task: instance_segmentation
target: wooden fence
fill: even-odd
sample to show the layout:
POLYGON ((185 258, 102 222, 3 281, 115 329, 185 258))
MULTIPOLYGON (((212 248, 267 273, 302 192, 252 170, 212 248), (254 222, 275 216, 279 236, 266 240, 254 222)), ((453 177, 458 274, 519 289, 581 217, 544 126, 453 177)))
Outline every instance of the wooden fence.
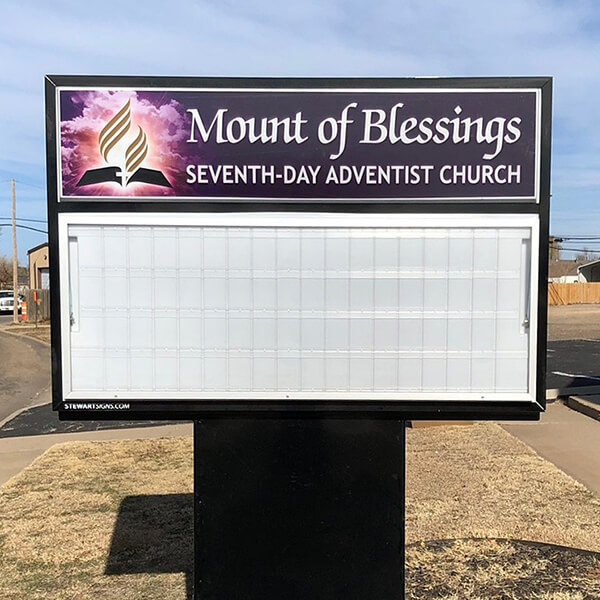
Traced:
POLYGON ((548 283, 548 305, 589 304, 600 303, 600 283, 548 283))
POLYGON ((27 320, 30 322, 35 322, 46 321, 50 319, 50 306, 49 289, 43 289, 33 290, 29 289, 24 292, 24 299, 27 303, 27 320))

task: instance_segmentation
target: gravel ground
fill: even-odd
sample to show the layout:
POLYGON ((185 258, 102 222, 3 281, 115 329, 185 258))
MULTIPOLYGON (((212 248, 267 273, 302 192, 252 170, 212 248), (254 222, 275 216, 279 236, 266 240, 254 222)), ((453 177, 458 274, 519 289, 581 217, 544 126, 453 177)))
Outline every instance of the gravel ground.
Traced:
POLYGON ((554 306, 549 306, 548 317, 548 340, 552 341, 557 340, 585 339, 600 340, 600 305, 592 304, 582 304, 580 305, 554 306))

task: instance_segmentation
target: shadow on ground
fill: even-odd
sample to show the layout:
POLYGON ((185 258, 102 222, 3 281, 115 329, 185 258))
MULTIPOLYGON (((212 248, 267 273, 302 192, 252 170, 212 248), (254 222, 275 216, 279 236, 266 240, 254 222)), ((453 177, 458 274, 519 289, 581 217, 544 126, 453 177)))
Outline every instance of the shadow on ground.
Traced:
POLYGON ((172 494, 165 495, 129 496, 122 501, 113 532, 109 554, 104 574, 111 575, 134 574, 185 573, 186 578, 187 600, 193 599, 193 494, 172 494))

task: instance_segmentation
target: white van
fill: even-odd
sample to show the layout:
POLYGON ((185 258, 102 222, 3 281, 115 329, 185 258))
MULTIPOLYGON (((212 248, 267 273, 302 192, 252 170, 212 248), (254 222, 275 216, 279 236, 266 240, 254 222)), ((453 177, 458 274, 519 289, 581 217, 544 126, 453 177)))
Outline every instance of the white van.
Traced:
MULTIPOLYGON (((12 290, 0 290, 0 312, 13 312, 14 302, 14 295, 12 290)), ((19 296, 18 301, 18 311, 21 312, 21 299, 19 296)))

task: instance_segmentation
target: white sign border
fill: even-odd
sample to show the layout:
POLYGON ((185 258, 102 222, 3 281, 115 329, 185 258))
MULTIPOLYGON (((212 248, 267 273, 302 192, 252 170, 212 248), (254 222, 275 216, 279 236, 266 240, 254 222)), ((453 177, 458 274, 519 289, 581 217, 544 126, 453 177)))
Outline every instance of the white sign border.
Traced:
POLYGON ((497 202, 504 200, 517 202, 530 201, 540 204, 541 132, 542 101, 540 88, 387 88, 271 88, 185 87, 109 86, 57 86, 55 90, 56 128, 57 202, 87 201, 92 202, 158 202, 163 201, 219 203, 246 201, 258 202, 262 200, 275 203, 308 202, 312 203, 325 202, 340 202, 340 198, 330 198, 324 199, 309 197, 290 198, 263 196, 259 198, 250 198, 246 196, 229 196, 225 197, 199 196, 64 196, 62 183, 60 91, 96 91, 100 90, 125 91, 213 92, 268 93, 380 93, 384 94, 397 93, 534 93, 536 98, 535 137, 534 192, 532 196, 507 197, 502 195, 474 197, 431 197, 409 198, 399 197, 387 198, 351 198, 346 201, 352 203, 377 201, 383 203, 399 202, 408 203, 497 202))
POLYGON ((268 400, 301 401, 319 400, 324 401, 430 401, 500 401, 532 403, 542 409, 536 399, 539 254, 539 216, 534 214, 409 214, 337 213, 296 212, 274 213, 87 213, 62 213, 58 215, 60 269, 61 340, 63 401, 93 400, 98 401, 116 401, 139 400, 151 401, 178 400, 228 400, 261 401, 268 400), (383 392, 302 392, 296 391, 274 392, 175 392, 171 391, 149 392, 73 392, 71 386, 69 288, 68 229, 70 225, 206 226, 319 227, 412 227, 421 228, 432 227, 481 228, 518 227, 531 229, 531 257, 529 307, 530 312, 528 378, 528 393, 485 393, 467 392, 463 393, 383 392))

